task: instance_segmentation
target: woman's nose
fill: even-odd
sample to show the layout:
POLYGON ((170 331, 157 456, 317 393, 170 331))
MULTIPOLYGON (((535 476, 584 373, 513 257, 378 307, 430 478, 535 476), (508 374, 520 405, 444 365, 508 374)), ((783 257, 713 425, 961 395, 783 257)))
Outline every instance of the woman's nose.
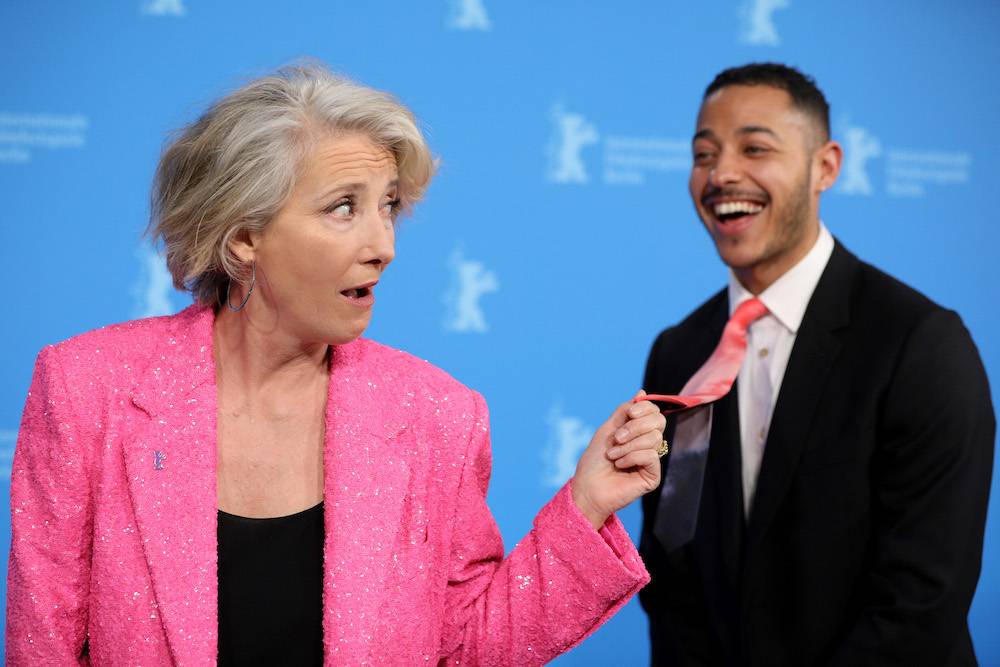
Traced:
POLYGON ((395 255, 394 246, 394 227, 391 219, 384 216, 380 210, 371 215, 371 220, 367 223, 368 235, 365 262, 374 264, 387 265, 393 260, 395 255))

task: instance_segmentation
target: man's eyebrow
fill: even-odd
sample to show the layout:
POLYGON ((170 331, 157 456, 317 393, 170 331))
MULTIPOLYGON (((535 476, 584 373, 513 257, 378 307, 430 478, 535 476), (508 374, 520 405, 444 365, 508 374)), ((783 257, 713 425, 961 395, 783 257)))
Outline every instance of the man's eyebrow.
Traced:
POLYGON ((738 129, 738 133, 743 135, 757 133, 764 133, 770 135, 776 139, 780 139, 776 133, 768 127, 751 125, 749 126, 744 126, 738 129))
MULTIPOLYGON (((764 133, 769 135, 778 140, 780 139, 776 132, 765 126, 750 125, 741 127, 737 130, 738 134, 745 135, 757 133, 764 133)), ((693 141, 701 139, 715 140, 716 136, 711 129, 705 128, 695 133, 692 140, 693 141)))

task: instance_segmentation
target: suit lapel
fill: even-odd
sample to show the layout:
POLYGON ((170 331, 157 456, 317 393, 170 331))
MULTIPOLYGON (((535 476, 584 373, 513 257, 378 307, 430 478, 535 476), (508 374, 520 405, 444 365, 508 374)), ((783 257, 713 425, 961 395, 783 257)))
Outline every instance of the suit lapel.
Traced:
POLYGON ((405 499, 410 487, 410 462, 407 449, 398 436, 407 426, 392 386, 365 354, 371 344, 363 340, 335 348, 332 357, 326 423, 326 445, 324 457, 325 503, 324 636, 327 657, 335 656, 338 664, 362 664, 372 656, 393 652, 378 646, 376 628, 382 605, 392 604, 391 597, 383 592, 393 572, 405 499))
MULTIPOLYGON (((693 374, 703 365, 714 349, 728 318, 728 311, 726 294, 724 289, 705 305, 706 310, 698 322, 681 324, 676 331, 677 340, 672 342, 668 351, 659 361, 657 368, 648 368, 643 387, 649 393, 677 394, 693 374)), ((707 546, 717 540, 716 489, 710 467, 712 458, 707 461, 694 540, 707 546)), ((671 462, 671 454, 664 459, 660 485, 643 501, 644 507, 655 511, 649 512, 645 522, 652 535, 665 479, 671 462)), ((676 417, 668 416, 664 435, 668 442, 675 443, 676 417)), ((709 450, 711 456, 712 447, 717 434, 714 422, 716 413, 714 405, 709 450)))
POLYGON ((766 444, 749 524, 749 549, 762 538, 787 492, 825 389, 827 377, 840 351, 841 345, 838 331, 849 324, 850 298, 854 276, 858 263, 857 259, 837 243, 807 308, 790 356, 776 403, 766 444))
MULTIPOLYGON (((744 527, 742 508, 739 421, 737 392, 739 387, 734 385, 733 390, 712 405, 710 444, 698 520, 698 528, 692 545, 699 563, 712 565, 702 568, 701 572, 716 632, 730 651, 735 651, 738 644, 738 638, 731 630, 737 626, 738 617, 737 596, 740 574, 744 527)), ((728 298, 723 298, 720 304, 710 331, 703 334, 709 349, 705 352, 701 364, 708 357, 720 338, 729 316, 728 298)))
MULTIPOLYGON (((728 302, 726 290, 722 290, 706 305, 707 309, 699 322, 681 324, 677 332, 678 340, 672 343, 669 356, 662 359, 663 366, 651 374, 647 371, 644 386, 649 393, 677 394, 688 380, 708 359, 715 347, 728 319, 728 302)), ((727 512, 725 508, 729 497, 725 489, 726 484, 721 478, 727 474, 720 470, 719 454, 713 454, 721 438, 731 435, 728 420, 733 417, 731 404, 724 400, 713 405, 709 453, 702 490, 694 539, 694 547, 708 554, 716 554, 717 544, 729 542, 722 535, 727 529, 720 524, 727 512)), ((658 512, 663 483, 672 458, 667 455, 660 485, 653 494, 653 506, 658 512)), ((677 419, 669 416, 665 436, 668 441, 673 442, 677 419)), ((651 530, 655 522, 655 514, 647 522, 651 530)))
POLYGON ((741 561, 742 542, 745 522, 743 513, 741 467, 740 436, 737 392, 738 387, 713 405, 709 466, 707 473, 712 481, 711 486, 704 493, 713 493, 716 506, 714 520, 724 573, 729 586, 736 590, 741 561))
MULTIPOLYGON (((735 586, 738 570, 742 524, 739 499, 739 427, 735 386, 733 391, 712 405, 712 411, 709 450, 695 536, 694 548, 702 554, 701 562, 715 561, 721 557, 726 582, 731 586, 735 586)), ((682 344, 677 348, 692 350, 687 356, 687 365, 677 374, 677 392, 708 358, 718 343, 729 316, 728 300, 725 289, 718 297, 707 327, 694 331, 694 344, 682 344)))
POLYGON ((151 364, 131 395, 131 402, 142 413, 140 425, 123 441, 123 455, 131 499, 161 621, 175 664, 203 664, 215 659, 217 649, 216 426, 216 398, 212 341, 213 312, 208 308, 192 307, 175 317, 169 335, 153 342, 160 347, 151 354, 151 364))

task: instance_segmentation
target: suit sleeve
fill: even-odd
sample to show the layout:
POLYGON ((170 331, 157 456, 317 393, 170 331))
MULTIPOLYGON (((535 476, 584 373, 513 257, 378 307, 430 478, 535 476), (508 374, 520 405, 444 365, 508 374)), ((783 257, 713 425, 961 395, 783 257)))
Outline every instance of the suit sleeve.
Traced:
POLYGON ((504 560, 502 540, 486 502, 491 463, 487 412, 484 400, 476 393, 476 423, 468 447, 456 503, 455 526, 445 607, 445 623, 442 639, 441 664, 485 665, 541 665, 582 641, 629 600, 648 580, 648 575, 626 531, 614 515, 596 532, 573 502, 567 483, 534 519, 533 528, 504 560))
POLYGON ((876 462, 872 564, 862 583, 867 593, 866 606, 833 660, 834 665, 946 665, 957 640, 966 634, 966 618, 979 575, 993 456, 995 421, 988 383, 977 350, 956 313, 936 310, 921 322, 905 345, 884 405, 880 450, 876 462))
POLYGON ((47 347, 39 354, 22 418, 11 472, 11 525, 12 535, 7 587, 6 655, 8 665, 86 665, 90 661, 83 655, 87 631, 92 522, 87 441, 80 432, 81 421, 73 414, 72 400, 61 374, 57 348, 47 347))

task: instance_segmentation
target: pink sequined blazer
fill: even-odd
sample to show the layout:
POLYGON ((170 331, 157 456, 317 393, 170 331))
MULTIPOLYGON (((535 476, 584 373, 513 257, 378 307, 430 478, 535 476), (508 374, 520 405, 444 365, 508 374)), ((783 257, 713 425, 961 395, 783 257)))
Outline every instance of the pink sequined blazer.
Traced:
MULTIPOLYGON (((136 321, 97 330, 44 349, 39 355, 18 438, 11 480, 12 542, 9 566, 6 644, 8 665, 213 665, 217 657, 216 396, 211 309, 192 307, 174 316, 136 321)), ((538 513, 532 529, 507 557, 485 499, 491 466, 487 409, 482 398, 430 364, 364 339, 336 348, 331 361, 325 447, 324 645, 326 665, 391 664, 533 665, 543 663, 585 638, 649 580, 627 533, 614 516, 597 532, 576 509, 566 486, 538 513)))

